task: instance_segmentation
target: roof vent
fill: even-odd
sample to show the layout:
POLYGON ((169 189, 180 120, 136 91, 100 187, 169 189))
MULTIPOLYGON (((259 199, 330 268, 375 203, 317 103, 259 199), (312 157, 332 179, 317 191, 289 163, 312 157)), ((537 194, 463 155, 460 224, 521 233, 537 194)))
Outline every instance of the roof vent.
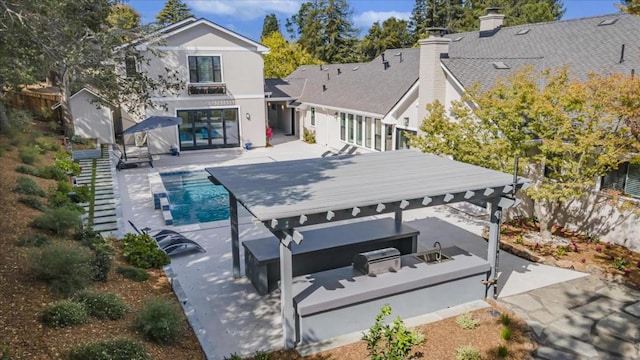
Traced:
POLYGON ((455 38, 451 41, 455 42, 458 42, 462 40, 463 38, 464 37, 460 36, 455 38))
POLYGON ((442 27, 430 27, 426 29, 428 35, 436 37, 441 37, 447 34, 447 29, 442 27))
POLYGON ((306 71, 306 68, 302 68, 301 71, 306 71))
POLYGON ((383 64, 384 70, 387 70, 389 67, 390 66, 389 61, 384 61, 383 64))
POLYGON ((322 90, 324 93, 327 89, 326 85, 323 84, 322 86, 322 90))
POLYGON ((385 59, 385 54, 383 53, 382 52, 381 57, 383 64, 386 60, 385 59))
POLYGON ((500 61, 496 62, 494 62, 492 63, 494 68, 497 69, 503 70, 506 69, 510 69, 510 66, 504 62, 500 61))
POLYGON ((320 71, 323 71, 323 65, 321 64, 319 65, 320 71))
POLYGON ((351 70, 353 71, 357 71, 359 68, 360 67, 356 66, 351 70))
POLYGON ((597 26, 604 26, 611 25, 617 22, 618 18, 614 18, 612 19, 606 19, 597 24, 599 25, 597 26))
POLYGON ((522 29, 518 31, 515 35, 523 35, 529 33, 530 29, 528 28, 524 29, 522 29))
POLYGON ((326 73, 327 77, 327 80, 330 80, 330 75, 327 71, 327 75, 326 73))
POLYGON ((337 74, 340 75, 341 73, 341 69, 339 68, 337 68, 337 74))
POLYGON ((399 57, 399 62, 401 63, 403 60, 402 56, 402 52, 399 52, 394 55, 395 56, 399 57))

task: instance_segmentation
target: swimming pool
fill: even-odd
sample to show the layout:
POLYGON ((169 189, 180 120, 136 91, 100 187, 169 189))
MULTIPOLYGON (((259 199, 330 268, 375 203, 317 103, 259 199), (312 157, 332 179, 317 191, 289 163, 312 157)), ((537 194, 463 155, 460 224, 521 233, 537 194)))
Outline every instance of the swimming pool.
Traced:
POLYGON ((224 220, 229 219, 229 205, 228 194, 224 187, 213 185, 208 178, 208 174, 204 171, 196 172, 182 172, 160 173, 161 178, 165 188, 169 202, 174 225, 183 225, 215 221, 224 220))

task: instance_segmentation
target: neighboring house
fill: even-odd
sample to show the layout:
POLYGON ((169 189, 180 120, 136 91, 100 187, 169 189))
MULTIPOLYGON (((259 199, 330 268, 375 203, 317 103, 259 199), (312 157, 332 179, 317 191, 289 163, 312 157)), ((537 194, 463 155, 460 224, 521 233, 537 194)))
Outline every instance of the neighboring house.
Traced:
MULTIPOLYGON (((114 123, 113 121, 116 108, 102 97, 96 90, 89 87, 84 87, 70 97, 69 102, 73 117, 74 133, 75 135, 86 138, 97 138, 100 144, 111 144, 115 143, 114 123)), ((60 104, 58 103, 51 108, 54 110, 59 108, 60 104)))
MULTIPOLYGON (((151 62, 147 63, 131 58, 126 59, 124 69, 129 77, 139 71, 152 76, 165 75, 165 68, 176 70, 184 88, 176 94, 154 94, 152 101, 157 104, 156 108, 145 108, 136 123, 151 115, 176 116, 183 118, 182 126, 150 130, 147 142, 151 154, 168 153, 171 147, 177 147, 182 151, 217 148, 240 147, 249 141, 255 146, 266 146, 265 130, 266 118, 264 95, 263 54, 269 50, 262 45, 205 19, 189 18, 158 31, 149 41, 132 44, 151 62), (155 56, 151 50, 160 50, 161 56, 155 56)), ((119 132, 131 125, 124 122, 119 132)))
MULTIPOLYGON (((337 150, 347 144, 358 147, 363 151, 385 151, 407 148, 405 132, 416 132, 426 115, 425 105, 437 100, 449 107, 452 101, 460 99, 465 89, 476 83, 487 89, 499 78, 515 73, 525 66, 533 66, 536 71, 568 65, 571 75, 583 80, 591 73, 604 75, 612 73, 632 74, 640 68, 640 17, 622 13, 572 20, 501 27, 505 15, 490 13, 480 18, 480 31, 429 37, 420 41, 419 48, 389 50, 369 63, 314 66, 302 66, 280 82, 274 84, 267 80, 267 88, 278 95, 279 102, 274 105, 293 109, 294 123, 315 132, 317 143, 337 150), (282 86, 286 82, 304 86, 282 86)), ((627 164, 605 178, 598 188, 616 188, 629 196, 640 197, 640 165, 627 164)), ((615 210, 602 217, 618 223, 605 239, 621 243, 633 241, 640 250, 640 241, 634 233, 640 233, 637 216, 624 217, 615 210)))

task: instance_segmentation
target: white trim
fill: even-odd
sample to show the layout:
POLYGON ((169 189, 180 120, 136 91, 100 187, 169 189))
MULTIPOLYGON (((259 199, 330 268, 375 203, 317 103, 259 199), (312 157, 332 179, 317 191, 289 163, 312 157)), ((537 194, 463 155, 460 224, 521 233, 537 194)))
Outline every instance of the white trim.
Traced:
POLYGON ((411 86, 403 96, 382 119, 383 123, 388 124, 397 125, 398 118, 392 115, 397 111, 398 111, 401 106, 405 106, 407 102, 411 101, 407 107, 410 107, 412 102, 418 99, 419 101, 419 79, 411 86), (412 98, 415 96, 415 99, 412 98))
MULTIPOLYGON (((93 95, 95 97, 100 99, 105 102, 109 105, 113 107, 114 106, 116 106, 102 96, 93 91, 86 87, 83 87, 75 93, 69 97, 69 101, 70 101, 79 94, 84 91, 86 91, 93 95)), ((55 110, 61 106, 61 102, 58 102, 51 106, 51 110, 55 110)))
MULTIPOLYGON (((256 51, 263 53, 268 53, 269 49, 263 45, 248 38, 214 23, 206 19, 201 19, 194 21, 192 17, 184 21, 191 20, 190 24, 181 27, 173 31, 164 32, 161 36, 156 37, 135 46, 148 46, 150 42, 156 42, 162 40, 190 29, 201 24, 207 25, 215 30, 219 31, 250 45, 256 47, 256 51)), ((162 29, 158 31, 160 32, 167 31, 162 29)), ((169 27, 165 29, 172 28, 169 27)))
POLYGON ((214 96, 190 95, 187 95, 179 97, 175 96, 167 97, 153 97, 149 100, 156 102, 190 101, 205 100, 205 101, 220 100, 236 100, 257 99, 264 100, 264 94, 247 94, 243 95, 238 95, 231 97, 226 96, 222 95, 214 96))
POLYGON ((187 86, 190 84, 200 84, 204 85, 211 84, 224 84, 224 82, 223 55, 218 53, 210 54, 205 53, 203 54, 185 54, 186 60, 187 80, 187 86), (220 70, 221 82, 201 82, 193 83, 191 82, 190 73, 189 57, 220 57, 220 70))
POLYGON ((336 107, 329 105, 316 104, 312 103, 304 102, 300 103, 309 107, 323 108, 336 110, 339 114, 341 112, 357 114, 361 114, 365 116, 369 116, 376 117, 381 119, 386 115, 382 114, 374 113, 363 111, 336 107))
POLYGON ((163 51, 209 51, 242 52, 255 52, 255 50, 250 48, 240 47, 209 46, 152 46, 153 49, 163 51))

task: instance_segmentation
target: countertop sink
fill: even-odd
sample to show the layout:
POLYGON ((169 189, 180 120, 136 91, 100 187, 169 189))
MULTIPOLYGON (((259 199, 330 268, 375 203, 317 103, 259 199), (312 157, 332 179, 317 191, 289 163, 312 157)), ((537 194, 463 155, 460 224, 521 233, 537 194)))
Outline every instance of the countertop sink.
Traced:
POLYGON ((429 251, 420 253, 413 255, 415 257, 419 260, 427 264, 440 263, 450 261, 452 260, 452 258, 436 250, 429 251))

